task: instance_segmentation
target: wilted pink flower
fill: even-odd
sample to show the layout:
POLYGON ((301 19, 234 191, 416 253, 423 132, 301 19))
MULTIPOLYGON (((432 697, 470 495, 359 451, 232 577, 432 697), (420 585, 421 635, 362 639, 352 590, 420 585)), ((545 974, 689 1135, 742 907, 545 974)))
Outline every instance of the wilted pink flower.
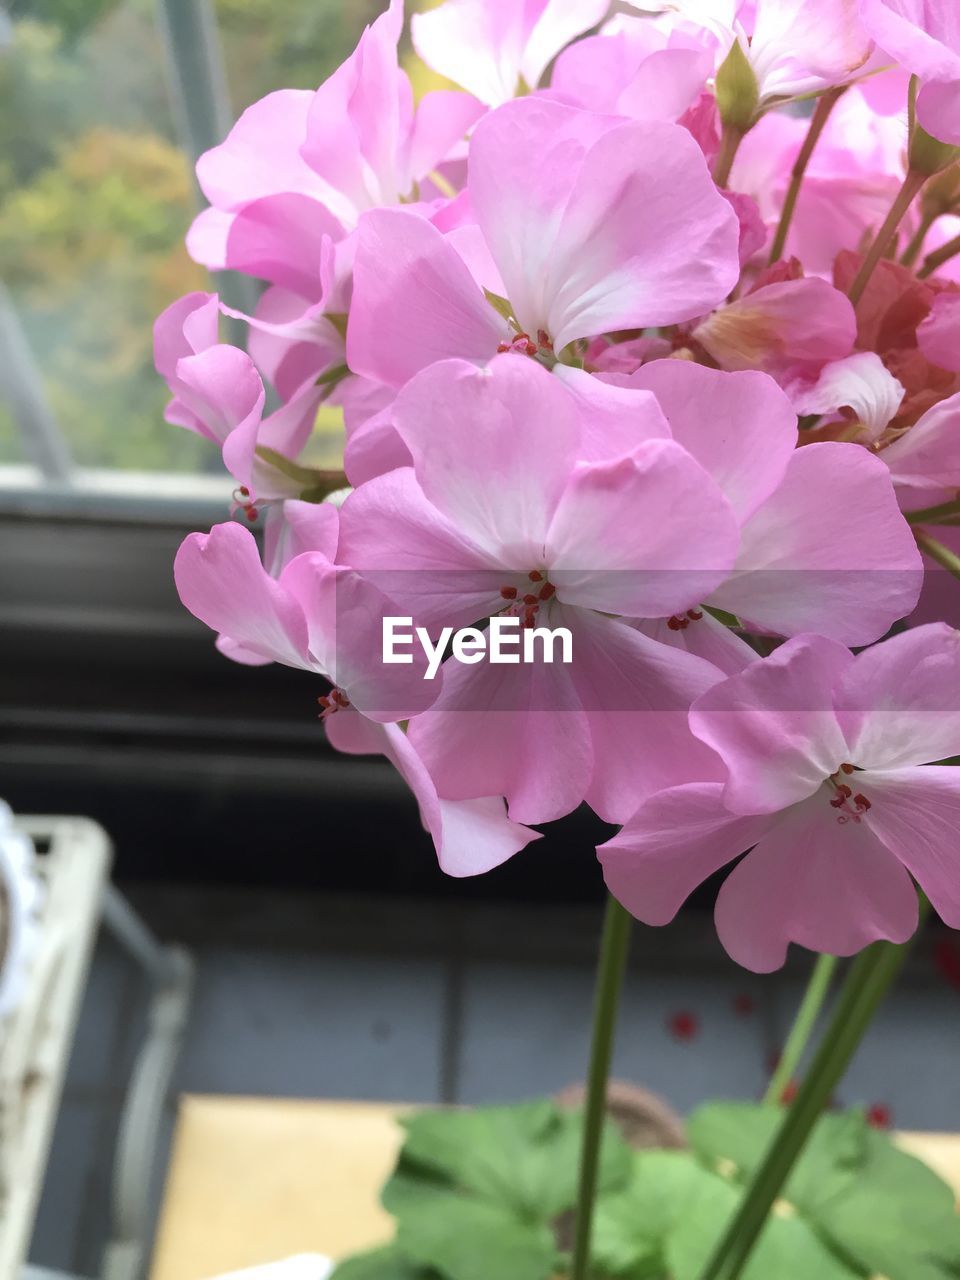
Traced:
POLYGON ((694 782, 662 792, 645 802, 623 830, 599 850, 609 888, 636 916, 650 924, 666 924, 697 884, 754 846, 722 884, 715 918, 721 941, 737 962, 762 973, 782 965, 790 941, 826 954, 849 955, 880 937, 903 943, 915 930, 918 914, 914 875, 946 923, 960 928, 960 875, 955 834, 960 815, 960 778, 955 768, 930 764, 960 753, 960 634, 939 623, 902 634, 855 657, 843 647, 816 635, 796 637, 769 658, 707 691, 690 710, 692 731, 719 754, 727 771, 725 782, 694 782))
POLYGON ((458 84, 489 106, 496 106, 537 87, 548 65, 563 47, 601 20, 609 8, 608 0, 448 0, 443 4, 412 17, 411 28, 415 49, 426 64, 442 75, 458 84))

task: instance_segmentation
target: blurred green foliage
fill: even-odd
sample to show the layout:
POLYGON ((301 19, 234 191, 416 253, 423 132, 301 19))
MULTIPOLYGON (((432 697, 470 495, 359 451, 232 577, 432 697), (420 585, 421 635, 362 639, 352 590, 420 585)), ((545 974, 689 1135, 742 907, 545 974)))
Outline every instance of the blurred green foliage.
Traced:
MULTIPOLYGON (((186 256, 182 238, 198 206, 190 167, 179 147, 167 95, 162 41, 156 22, 156 0, 12 0, 6 26, 0 25, 0 278, 9 286, 44 379, 44 388, 76 460, 83 465, 143 469, 220 469, 219 459, 209 445, 161 420, 167 393, 152 365, 152 323, 158 312, 184 291, 209 287, 208 277, 186 256)), ((381 0, 215 0, 234 114, 267 92, 283 86, 312 87, 320 83, 352 49, 366 23, 386 6, 381 0)), ((17 433, 4 406, 0 403, 0 463, 22 459, 17 433)))

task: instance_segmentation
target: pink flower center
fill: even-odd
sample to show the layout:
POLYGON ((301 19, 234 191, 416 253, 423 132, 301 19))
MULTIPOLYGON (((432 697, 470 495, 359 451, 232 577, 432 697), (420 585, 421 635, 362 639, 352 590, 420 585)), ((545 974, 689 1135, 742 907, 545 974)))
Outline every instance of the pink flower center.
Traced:
POLYGON ((556 587, 549 581, 545 570, 535 569, 529 572, 527 576, 530 582, 535 585, 535 589, 521 594, 517 586, 510 584, 500 587, 500 595, 507 603, 503 612, 522 617, 522 627, 529 628, 535 626, 539 608, 555 595, 556 587))
POLYGON ((834 793, 829 802, 831 806, 838 811, 837 822, 842 824, 852 821, 858 824, 863 816, 872 806, 871 802, 861 791, 856 791, 843 779, 858 771, 855 765, 844 762, 828 780, 828 784, 834 793))
POLYGON ((553 343, 544 328, 537 331, 536 342, 525 332, 519 332, 509 341, 501 341, 497 348, 497 353, 515 353, 535 358, 541 352, 551 356, 553 352, 553 343))
POLYGON ((703 611, 695 609, 689 609, 683 616, 675 615, 670 617, 667 621, 667 625, 670 630, 678 632, 685 630, 689 627, 690 623, 698 621, 703 618, 703 611))
POLYGON ((341 689, 334 687, 329 694, 318 697, 318 703, 322 708, 320 719, 324 721, 339 710, 349 708, 351 704, 345 693, 341 689))

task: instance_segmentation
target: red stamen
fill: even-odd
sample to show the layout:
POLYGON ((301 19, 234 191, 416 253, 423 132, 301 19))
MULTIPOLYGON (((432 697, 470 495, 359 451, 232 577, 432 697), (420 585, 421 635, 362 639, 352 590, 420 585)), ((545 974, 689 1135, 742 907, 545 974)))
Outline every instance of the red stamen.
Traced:
POLYGON ((692 609, 687 611, 686 617, 693 621, 700 621, 703 617, 703 612, 700 610, 692 609))
POLYGON ((523 596, 523 603, 528 606, 535 606, 538 602, 538 596, 531 594, 527 594, 523 596))
POLYGON ((547 582, 541 587, 539 594, 540 601, 548 600, 554 596, 556 592, 556 588, 553 583, 547 582))
POLYGON ((872 807, 871 803, 862 793, 857 793, 853 798, 855 805, 859 811, 864 812, 868 810, 872 807))
POLYGON ((845 774, 849 775, 855 772, 855 766, 849 763, 842 763, 840 768, 845 774))
POLYGON ((505 586, 500 589, 500 596, 506 600, 513 600, 517 598, 518 590, 515 586, 505 586))
POLYGON ((689 619, 684 617, 683 618, 673 615, 667 621, 667 625, 670 630, 675 631, 681 631, 687 629, 689 625, 689 619))
POLYGON ((540 570, 534 570, 529 572, 528 576, 530 581, 535 582, 543 581, 544 575, 540 570))
POLYGON ((541 349, 548 351, 553 351, 553 344, 549 336, 545 330, 541 328, 538 330, 537 337, 538 344, 541 349))

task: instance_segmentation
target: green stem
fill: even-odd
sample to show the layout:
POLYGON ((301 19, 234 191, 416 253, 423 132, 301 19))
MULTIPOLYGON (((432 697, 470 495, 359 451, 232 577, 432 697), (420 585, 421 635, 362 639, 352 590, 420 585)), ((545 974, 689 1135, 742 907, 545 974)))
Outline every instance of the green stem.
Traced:
POLYGON ((927 209, 922 216, 916 231, 902 254, 900 262, 903 266, 912 267, 919 256, 927 235, 940 214, 940 209, 927 209))
POLYGON ((917 273, 919 278, 924 279, 930 276, 940 266, 955 256, 960 253, 960 235, 958 235, 925 257, 921 268, 917 273))
POLYGON ((838 1000, 827 1031, 793 1103, 788 1107, 771 1147, 747 1189, 739 1209, 699 1280, 738 1280, 767 1221, 770 1210, 781 1193, 813 1129, 855 1053, 879 1005, 904 962, 909 947, 879 941, 862 952, 853 963, 838 1000))
POLYGON ((601 1146, 606 1113, 607 1088, 620 998, 626 966, 632 917, 611 894, 607 901, 601 943, 594 1004, 594 1020, 581 1156, 573 1262, 569 1280, 588 1280, 593 1215, 597 1188, 601 1146))
POLYGON ((734 161, 740 145, 745 135, 745 130, 726 124, 723 128, 720 147, 717 157, 713 177, 717 186, 723 188, 727 186, 734 161))
POLYGON ((917 545, 935 561, 960 580, 960 557, 928 534, 918 529, 914 529, 914 534, 917 545))
POLYGON ((805 138, 792 170, 790 183, 786 194, 780 219, 770 253, 769 264, 773 265, 782 258, 788 234, 805 174, 817 143, 836 103, 846 90, 846 85, 824 93, 818 100, 805 138))
POLYGON ((906 521, 911 524, 939 524, 946 520, 960 515, 960 499, 955 499, 950 501, 932 506, 904 513, 906 521))
POLYGON ((849 297, 854 306, 859 302, 876 267, 893 242, 898 228, 914 199, 919 193, 927 180, 927 175, 911 169, 907 174, 903 184, 884 222, 873 241, 849 290, 849 297))
POLYGON ((837 957, 822 953, 817 960, 795 1020, 763 1100, 764 1104, 779 1104, 785 1090, 792 1080, 811 1036, 829 990, 837 965, 837 957))

